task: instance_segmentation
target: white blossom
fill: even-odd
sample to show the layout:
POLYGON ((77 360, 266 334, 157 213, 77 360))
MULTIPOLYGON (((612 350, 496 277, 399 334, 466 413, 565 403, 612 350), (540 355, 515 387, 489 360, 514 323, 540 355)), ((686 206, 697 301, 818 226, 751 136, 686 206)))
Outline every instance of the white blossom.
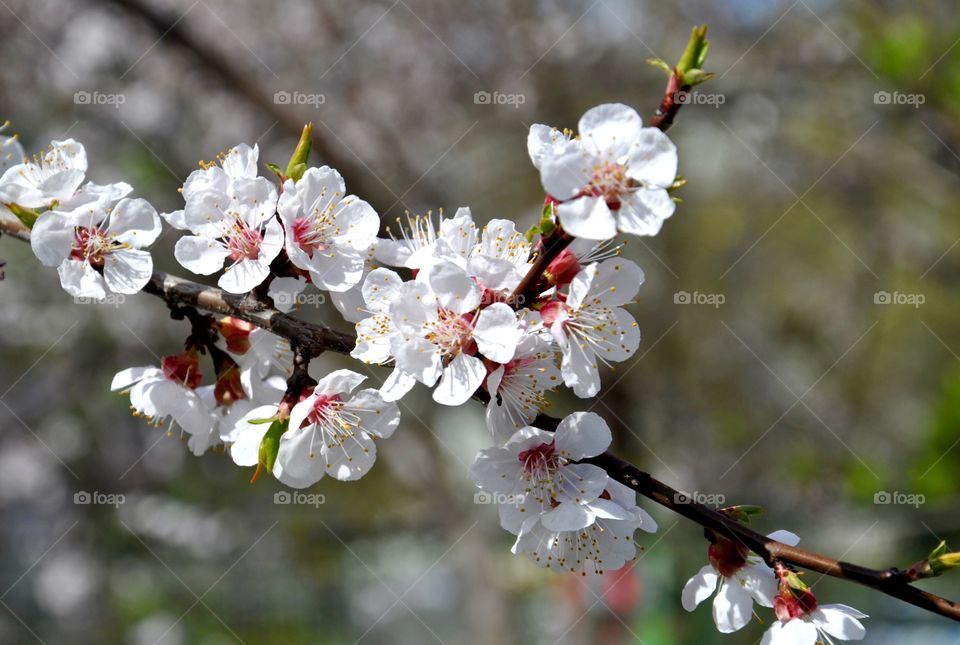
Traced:
POLYGON ((642 118, 630 107, 620 104, 605 104, 590 109, 579 119, 579 139, 567 141, 560 134, 545 134, 541 126, 531 132, 528 144, 532 158, 541 171, 541 179, 547 194, 558 200, 557 215, 564 230, 577 237, 599 240, 615 237, 618 231, 638 235, 656 235, 665 220, 673 214, 675 205, 667 190, 676 178, 677 158, 675 146, 663 132, 656 128, 643 126, 642 118))
POLYGON ((170 420, 168 431, 172 431, 175 424, 188 434, 206 435, 214 422, 211 408, 197 391, 201 379, 196 353, 186 352, 181 354, 165 357, 161 367, 150 366, 129 368, 119 372, 114 376, 111 386, 112 391, 129 391, 131 407, 136 415, 144 416, 151 424, 160 427, 170 420))
POLYGON ((65 201, 73 197, 83 182, 87 169, 87 156, 83 145, 73 139, 68 139, 61 141, 52 141, 47 151, 31 160, 24 160, 8 167, 0 178, 0 203, 15 203, 22 207, 45 210, 53 202, 65 201))
POLYGON ((566 385, 572 388, 577 397, 586 398, 595 396, 600 390, 598 363, 621 362, 633 355, 639 345, 640 333, 635 320, 622 306, 632 301, 644 279, 644 274, 634 262, 614 257, 601 263, 588 265, 574 278, 564 299, 550 301, 540 309, 541 318, 562 351, 561 371, 566 385))
POLYGON ((558 530, 547 526, 543 515, 536 515, 527 519, 521 528, 512 550, 513 554, 524 554, 539 566, 586 575, 589 571, 598 574, 619 569, 636 556, 636 547, 633 537, 637 529, 652 533, 657 530, 657 524, 648 513, 636 505, 636 493, 618 482, 610 480, 602 498, 592 503, 596 520, 587 527, 570 530, 558 530))
POLYGON ((759 645, 814 645, 821 642, 832 644, 832 638, 843 640, 862 640, 865 636, 866 631, 859 619, 869 617, 854 608, 841 604, 817 605, 811 594, 805 594, 804 602, 799 602, 795 599, 785 600, 782 596, 778 596, 776 610, 777 618, 763 636, 759 645))
POLYGON ((278 204, 278 212, 286 233, 285 247, 291 262, 297 267, 309 271, 313 284, 326 290, 340 292, 348 290, 361 281, 367 255, 376 238, 379 227, 379 217, 368 203, 352 195, 347 195, 344 180, 336 170, 325 166, 321 168, 309 168, 298 181, 286 180, 278 204))
POLYGON ((337 370, 319 381, 312 393, 292 408, 289 419, 289 428, 281 437, 274 472, 275 476, 283 483, 298 488, 308 487, 327 474, 343 481, 359 479, 369 471, 376 459, 376 440, 390 438, 399 423, 400 413, 397 404, 385 402, 376 389, 364 389, 350 395, 366 377, 349 370, 337 370))
POLYGON ((523 332, 515 312, 505 303, 494 303, 481 309, 481 290, 465 271, 450 261, 442 260, 420 273, 417 280, 401 284, 389 306, 389 319, 395 330, 390 334, 390 353, 395 363, 394 371, 381 388, 385 400, 395 401, 407 393, 417 380, 429 387, 437 386, 433 393, 434 400, 445 405, 460 405, 469 399, 482 383, 486 374, 486 367, 477 353, 497 363, 506 363, 511 360, 523 332))
POLYGON ((282 226, 274 216, 277 203, 277 191, 268 179, 255 175, 259 149, 242 144, 232 149, 221 158, 219 166, 211 165, 191 173, 182 189, 185 201, 184 210, 163 215, 173 227, 190 230, 193 234, 178 239, 175 249, 176 259, 187 269, 200 275, 211 275, 228 264, 217 284, 229 293, 245 293, 260 284, 269 274, 269 265, 282 249, 284 237, 282 226))
POLYGON ((607 472, 595 465, 575 463, 579 460, 598 455, 605 451, 611 442, 611 433, 603 419, 594 413, 576 412, 563 419, 554 433, 531 427, 522 428, 502 447, 491 447, 480 452, 470 470, 479 487, 489 492, 516 497, 516 504, 500 504, 501 520, 505 528, 515 533, 519 530, 519 523, 532 514, 541 515, 544 528, 558 530, 575 530, 589 526, 604 509, 598 511, 594 502, 602 495, 608 484, 607 472))
MULTIPOLYGON (((713 604, 713 619, 720 633, 730 633, 740 630, 749 623, 753 610, 753 603, 766 607, 773 607, 777 589, 777 579, 773 570, 758 557, 750 553, 738 543, 722 538, 720 542, 711 545, 708 552, 710 563, 687 581, 682 592, 682 606, 688 611, 692 611, 709 596, 716 593, 713 604)), ((799 542, 799 536, 783 530, 772 533, 767 537, 792 546, 799 542)))
POLYGON ((543 393, 558 387, 561 376, 556 364, 556 355, 552 345, 536 334, 525 334, 519 342, 514 357, 508 363, 499 365, 489 373, 485 384, 491 398, 486 408, 486 424, 498 443, 503 443, 518 430, 530 424, 548 405, 543 393))
POLYGON ((377 244, 376 259, 387 265, 418 270, 425 268, 441 257, 451 260, 456 256, 465 261, 469 255, 477 241, 477 231, 469 208, 459 208, 452 218, 444 218, 441 210, 434 225, 432 213, 424 215, 406 215, 406 228, 399 217, 397 221, 400 231, 400 238, 395 238, 392 229, 388 229, 392 239, 381 239, 377 244))
POLYGON ((62 287, 73 296, 103 300, 107 293, 132 294, 141 290, 152 277, 153 265, 150 253, 142 249, 154 243, 161 231, 160 220, 155 209, 146 200, 123 198, 111 211, 98 205, 90 210, 88 214, 78 216, 56 210, 44 212, 37 220, 31 232, 31 245, 35 254, 45 266, 57 266, 62 287))

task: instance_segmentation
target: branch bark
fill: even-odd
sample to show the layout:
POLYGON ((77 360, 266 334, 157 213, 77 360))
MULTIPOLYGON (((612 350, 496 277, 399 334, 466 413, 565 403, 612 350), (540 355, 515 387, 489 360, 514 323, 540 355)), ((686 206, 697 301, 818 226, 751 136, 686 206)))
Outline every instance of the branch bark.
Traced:
MULTIPOLYGON (((884 594, 939 615, 960 621, 960 604, 914 587, 900 569, 873 569, 777 542, 712 508, 692 501, 688 495, 666 484, 612 453, 607 452, 586 461, 602 468, 613 478, 655 503, 723 536, 740 542, 771 565, 776 560, 795 567, 858 583, 884 594)), ((349 353, 354 346, 356 337, 321 324, 304 321, 279 311, 262 301, 251 297, 227 294, 221 290, 161 272, 155 272, 144 291, 175 305, 189 305, 212 312, 237 317, 277 334, 311 354, 327 351, 349 353)), ((0 218, 0 232, 24 241, 30 241, 29 231, 18 222, 0 218)), ((534 423, 546 430, 555 430, 559 420, 542 414, 534 423)), ((479 392, 477 398, 483 402, 488 398, 485 392, 479 392)))

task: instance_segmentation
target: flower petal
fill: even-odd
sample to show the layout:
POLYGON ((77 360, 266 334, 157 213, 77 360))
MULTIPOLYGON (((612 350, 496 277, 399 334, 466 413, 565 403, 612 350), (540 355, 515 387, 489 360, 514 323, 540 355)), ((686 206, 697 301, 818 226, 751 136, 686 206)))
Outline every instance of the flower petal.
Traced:
POLYGON ((142 250, 125 248, 106 255, 103 273, 106 284, 112 292, 122 294, 133 294, 138 292, 151 280, 153 268, 152 258, 149 252, 142 250))
POLYGON ((844 640, 863 640, 866 630, 858 619, 867 616, 852 608, 841 604, 820 605, 810 616, 816 625, 822 630, 831 636, 844 640))
POLYGON ((194 273, 202 275, 210 275, 221 269, 225 260, 229 254, 228 250, 211 238, 199 236, 188 235, 181 238, 176 242, 174 255, 180 264, 194 273))
POLYGON ((522 334, 515 312, 506 303, 493 303, 481 311, 475 323, 473 335, 480 353, 491 360, 501 364, 509 362, 513 357, 522 334))
POLYGON ((617 219, 604 200, 597 197, 583 196, 560 204, 557 208, 557 213, 561 224, 566 232, 578 238, 594 240, 606 240, 617 236, 617 219))
POLYGON ((749 593, 745 590, 735 578, 727 578, 723 583, 714 599, 713 606, 713 617, 718 630, 722 633, 731 633, 739 630, 749 623, 752 613, 753 600, 749 593))
POLYGON ((482 361, 476 357, 459 353, 443 370, 442 378, 433 392, 433 399, 439 404, 455 406, 465 403, 476 391, 481 385, 486 374, 486 369, 482 361))
POLYGON ((719 579, 719 575, 711 565, 706 565, 687 581, 682 591, 681 598, 683 608, 689 612, 695 611, 696 607, 716 591, 719 579))
POLYGON ((564 418, 559 424, 555 433, 555 446, 562 456, 572 460, 577 460, 598 455, 604 452, 610 445, 612 437, 609 427, 602 417, 593 412, 575 412, 564 418))

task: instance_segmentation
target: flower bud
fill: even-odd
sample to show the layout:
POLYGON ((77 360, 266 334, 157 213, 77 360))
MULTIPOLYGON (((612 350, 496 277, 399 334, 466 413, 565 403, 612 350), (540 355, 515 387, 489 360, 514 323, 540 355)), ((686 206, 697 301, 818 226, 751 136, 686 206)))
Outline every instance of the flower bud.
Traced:
POLYGON ((544 272, 544 279, 547 286, 563 286, 570 283, 581 270, 581 266, 577 257, 569 248, 565 248, 559 255, 550 262, 544 272))
POLYGON ((228 351, 234 354, 243 355, 250 349, 249 335, 257 327, 253 324, 231 316, 222 317, 218 322, 218 328, 226 343, 228 351))

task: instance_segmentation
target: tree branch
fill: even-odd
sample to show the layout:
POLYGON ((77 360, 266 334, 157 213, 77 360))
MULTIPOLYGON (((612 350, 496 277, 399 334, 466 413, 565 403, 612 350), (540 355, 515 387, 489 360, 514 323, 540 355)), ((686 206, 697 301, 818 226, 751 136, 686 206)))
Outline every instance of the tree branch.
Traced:
MULTIPOLYGON (((660 481, 632 464, 609 452, 584 461, 602 467, 611 477, 652 501, 724 537, 738 541, 772 565, 775 559, 789 565, 841 579, 852 581, 936 614, 960 621, 960 604, 914 587, 904 572, 896 568, 874 569, 842 561, 775 541, 714 509, 692 501, 688 495, 660 481)), ((281 312, 262 301, 245 296, 227 294, 221 290, 161 272, 155 272, 144 291, 175 305, 188 305, 245 320, 288 340, 305 354, 316 355, 325 350, 348 354, 354 347, 355 337, 320 324, 301 320, 281 312)), ((30 241, 30 232, 18 222, 0 218, 0 232, 24 241, 30 241)), ((560 420, 541 414, 534 423, 543 430, 555 430, 560 420)), ((484 403, 489 397, 481 390, 476 397, 484 403)))

